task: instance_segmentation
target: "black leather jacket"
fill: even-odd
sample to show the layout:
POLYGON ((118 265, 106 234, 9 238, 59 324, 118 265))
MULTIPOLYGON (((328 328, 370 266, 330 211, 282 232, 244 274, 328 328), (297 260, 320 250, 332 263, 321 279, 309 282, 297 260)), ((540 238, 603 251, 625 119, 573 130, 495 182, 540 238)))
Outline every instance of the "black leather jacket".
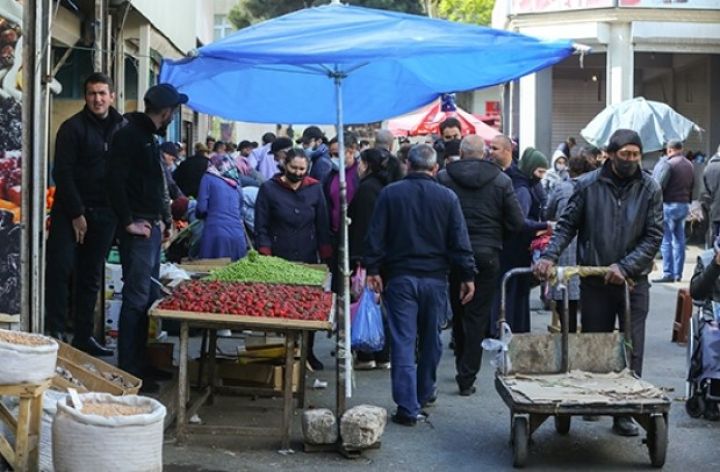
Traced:
POLYGON ((697 262, 690 285, 690 293, 693 300, 697 303, 702 303, 704 312, 712 317, 713 316, 712 301, 720 302, 720 267, 715 261, 715 255, 714 250, 710 249, 702 252, 698 257, 697 262))
POLYGON ((622 184, 612 174, 611 163, 608 159, 603 167, 578 179, 577 187, 559 221, 550 243, 543 256, 555 262, 577 233, 578 239, 578 264, 589 266, 607 266, 616 263, 627 277, 632 279, 647 275, 651 271, 654 258, 660 246, 663 235, 662 191, 652 177, 639 169, 634 176, 622 184))

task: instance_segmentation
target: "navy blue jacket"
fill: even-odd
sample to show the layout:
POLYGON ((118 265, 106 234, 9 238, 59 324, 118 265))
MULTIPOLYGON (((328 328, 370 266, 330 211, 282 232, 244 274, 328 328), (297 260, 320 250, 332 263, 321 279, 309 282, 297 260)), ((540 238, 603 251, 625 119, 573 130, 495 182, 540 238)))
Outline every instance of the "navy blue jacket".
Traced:
POLYGON ((323 184, 326 182, 330 173, 333 169, 333 165, 329 154, 329 150, 327 146, 322 143, 317 149, 311 152, 309 156, 312 164, 309 176, 317 180, 323 184))
POLYGON ((441 185, 431 176, 421 173, 411 173, 401 181, 385 187, 379 195, 365 241, 364 265, 368 275, 378 275, 382 267, 388 278, 404 275, 445 278, 451 267, 456 268, 463 282, 474 280, 475 265, 466 225, 458 198, 452 191, 441 185))
POLYGON ((315 179, 306 176, 301 186, 295 191, 280 180, 282 176, 278 175, 264 183, 260 188, 255 205, 255 224, 256 242, 259 252, 266 255, 271 255, 295 262, 318 263, 318 253, 321 259, 328 259, 332 254, 332 247, 330 243, 329 219, 322 185, 315 179))

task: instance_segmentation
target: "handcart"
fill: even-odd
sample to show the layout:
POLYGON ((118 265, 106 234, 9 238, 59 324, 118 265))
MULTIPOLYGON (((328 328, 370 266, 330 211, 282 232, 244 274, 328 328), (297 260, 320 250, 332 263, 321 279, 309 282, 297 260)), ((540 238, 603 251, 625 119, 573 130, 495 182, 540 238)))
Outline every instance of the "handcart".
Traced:
MULTIPOLYGON (((514 467, 523 467, 526 462, 531 435, 550 417, 554 418, 556 431, 563 435, 570 433, 571 416, 632 416, 647 432, 646 443, 652 465, 659 468, 664 465, 668 441, 668 416, 670 401, 663 391, 640 379, 629 369, 628 354, 631 349, 630 334, 630 306, 629 287, 625 285, 625 301, 624 332, 600 333, 568 333, 568 296, 565 284, 571 275, 591 276, 605 275, 608 268, 558 267, 554 279, 558 288, 564 291, 564 304, 562 332, 547 334, 512 334, 511 340, 503 350, 495 381, 496 389, 511 411, 511 439, 514 467)), ((512 277, 530 274, 530 268, 518 268, 505 273, 501 288, 501 308, 498 323, 501 330, 506 329, 506 284, 512 277)))

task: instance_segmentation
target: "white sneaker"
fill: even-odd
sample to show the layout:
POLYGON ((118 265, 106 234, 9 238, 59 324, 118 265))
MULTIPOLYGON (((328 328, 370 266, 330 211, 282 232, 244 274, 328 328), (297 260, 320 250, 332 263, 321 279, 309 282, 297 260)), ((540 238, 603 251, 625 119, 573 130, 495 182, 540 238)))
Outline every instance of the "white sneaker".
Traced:
POLYGON ((372 370, 376 368, 376 362, 373 360, 369 361, 360 361, 356 362, 354 366, 355 370, 372 370))

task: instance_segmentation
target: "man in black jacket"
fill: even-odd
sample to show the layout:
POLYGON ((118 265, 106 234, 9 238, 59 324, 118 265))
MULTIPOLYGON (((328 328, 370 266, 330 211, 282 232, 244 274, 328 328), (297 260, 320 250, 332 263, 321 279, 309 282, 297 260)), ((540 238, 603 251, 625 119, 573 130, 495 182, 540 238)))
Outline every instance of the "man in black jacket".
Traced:
POLYGON ((481 364, 482 352, 482 340, 489 335, 491 308, 499 274, 499 254, 503 246, 503 239, 523 229, 524 217, 510 179, 494 161, 484 160, 484 143, 482 137, 470 135, 462 140, 460 147, 461 160, 449 163, 445 169, 438 174, 438 181, 457 193, 467 226, 476 264, 475 285, 475 297, 464 308, 458 301, 459 284, 456 274, 451 275, 451 302, 453 310, 453 334, 455 349, 457 374, 456 379, 461 395, 468 396, 475 392, 474 383, 481 364))
POLYGON ((143 379, 143 391, 148 392, 157 391, 159 387, 154 380, 161 377, 157 371, 151 371, 146 364, 144 357, 148 332, 147 310, 158 295, 153 279, 157 280, 159 273, 161 240, 172 223, 160 148, 156 136, 163 136, 178 106, 187 102, 188 96, 179 93, 171 84, 161 84, 149 88, 144 98, 145 113, 136 112, 128 115, 128 125, 115 135, 107 178, 109 197, 119 223, 120 255, 123 268, 123 301, 120 314, 118 347, 120 368, 143 379))
POLYGON ((195 153, 180 164, 173 174, 173 178, 177 185, 184 195, 197 199, 200 183, 200 181, 207 171, 210 162, 209 155, 209 149, 202 143, 195 144, 195 153))
POLYGON ((51 213, 51 222, 47 247, 46 286, 46 332, 57 338, 64 338, 71 273, 75 272, 75 312, 73 345, 89 354, 105 356, 112 355, 113 351, 102 347, 93 336, 93 315, 98 293, 101 287, 102 269, 115 232, 116 219, 106 199, 104 177, 109 146, 115 133, 123 124, 123 118, 112 106, 115 96, 111 79, 103 74, 93 73, 84 83, 85 107, 62 124, 57 133, 53 176, 57 189, 56 198, 51 213))
POLYGON ((475 266, 466 226, 457 196, 450 190, 438 184, 434 177, 437 171, 437 155, 430 145, 419 145, 412 148, 409 155, 411 173, 403 180, 385 187, 379 195, 366 238, 363 262, 367 269, 367 285, 380 294, 386 286, 384 295, 387 308, 391 342, 392 388, 393 398, 398 407, 392 421, 410 427, 427 416, 420 408, 436 399, 436 371, 441 355, 440 326, 448 307, 447 274, 452 266, 458 269, 461 282, 460 297, 464 305, 473 298, 475 266), (379 276, 382 267, 385 280, 379 276), (416 363, 416 345, 419 350, 416 363))
MULTIPOLYGON (((557 224, 549 245, 535 269, 536 276, 546 278, 551 274, 560 255, 577 234, 578 265, 591 266, 609 266, 610 270, 605 277, 588 277, 581 280, 582 332, 610 332, 614 329, 616 317, 620 319, 620 329, 624 327, 624 286, 627 281, 634 282, 630 297, 632 333, 631 368, 640 376, 642 369, 646 318, 649 306, 649 285, 647 275, 652 269, 653 261, 663 237, 663 220, 662 193, 657 183, 641 169, 642 143, 637 132, 620 128, 611 137, 607 149, 609 158, 601 168, 580 178, 575 191, 557 224)), ((617 434, 633 436, 639 432, 631 417, 615 417, 613 429, 617 434)))

